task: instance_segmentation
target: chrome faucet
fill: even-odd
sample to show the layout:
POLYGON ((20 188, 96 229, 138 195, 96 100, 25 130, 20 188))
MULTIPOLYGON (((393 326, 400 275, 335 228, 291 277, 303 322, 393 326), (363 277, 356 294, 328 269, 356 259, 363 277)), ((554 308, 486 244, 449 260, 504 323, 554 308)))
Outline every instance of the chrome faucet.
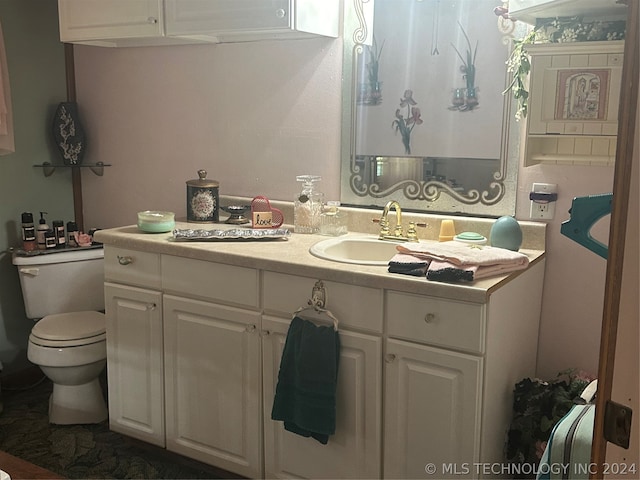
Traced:
MULTIPOLYGON (((379 240, 406 241, 417 242, 418 240, 416 226, 416 222, 410 222, 406 236, 402 226, 402 211, 399 202, 395 200, 390 200, 384 207, 381 218, 373 221, 380 223, 380 229, 379 240), (396 222, 393 234, 391 234, 391 230, 389 224, 388 215, 391 208, 394 208, 396 213, 396 222)), ((426 226, 426 223, 421 223, 417 226, 426 226)))

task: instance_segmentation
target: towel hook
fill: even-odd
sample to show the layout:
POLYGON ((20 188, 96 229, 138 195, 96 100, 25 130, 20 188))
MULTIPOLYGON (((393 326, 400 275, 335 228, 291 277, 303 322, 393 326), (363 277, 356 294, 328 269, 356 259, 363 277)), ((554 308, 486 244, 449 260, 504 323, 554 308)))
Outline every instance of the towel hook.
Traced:
POLYGON ((315 311, 320 311, 326 308, 327 302, 327 293, 322 280, 318 280, 312 289, 312 293, 311 298, 308 302, 309 305, 314 307, 315 311))
POLYGON ((335 331, 338 331, 339 320, 326 308, 327 302, 327 293, 322 280, 317 280, 313 288, 311 297, 307 302, 308 306, 297 309, 294 313, 295 315, 309 309, 313 309, 318 314, 323 314, 331 319, 335 331))

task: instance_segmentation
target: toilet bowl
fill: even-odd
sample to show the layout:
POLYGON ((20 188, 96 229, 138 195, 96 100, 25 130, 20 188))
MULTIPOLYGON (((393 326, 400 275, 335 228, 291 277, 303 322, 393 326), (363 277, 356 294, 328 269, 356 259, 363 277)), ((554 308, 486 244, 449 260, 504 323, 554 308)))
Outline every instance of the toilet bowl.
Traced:
POLYGON ((99 378, 106 365, 106 340, 104 311, 103 277, 103 249, 77 249, 33 256, 13 255, 13 263, 18 267, 27 316, 31 319, 39 319, 32 328, 27 347, 27 358, 41 369, 54 384, 49 403, 49 422, 56 424, 78 424, 99 423, 107 419, 108 412, 99 378))
POLYGON ((29 338, 27 354, 29 360, 40 367, 43 372, 53 383, 53 390, 49 403, 49 422, 56 424, 75 424, 98 423, 107 419, 108 412, 98 377, 106 365, 106 339, 104 314, 96 311, 77 312, 48 315, 41 319, 33 328, 29 338))

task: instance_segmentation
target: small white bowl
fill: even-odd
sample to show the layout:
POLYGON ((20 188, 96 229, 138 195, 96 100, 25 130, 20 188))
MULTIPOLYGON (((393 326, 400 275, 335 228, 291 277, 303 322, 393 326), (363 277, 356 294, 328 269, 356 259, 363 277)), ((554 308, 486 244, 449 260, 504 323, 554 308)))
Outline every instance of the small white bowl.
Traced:
POLYGON ((137 214, 138 220, 138 228, 143 231, 149 233, 163 233, 172 231, 175 227, 175 215, 173 212, 159 211, 144 211, 137 214))

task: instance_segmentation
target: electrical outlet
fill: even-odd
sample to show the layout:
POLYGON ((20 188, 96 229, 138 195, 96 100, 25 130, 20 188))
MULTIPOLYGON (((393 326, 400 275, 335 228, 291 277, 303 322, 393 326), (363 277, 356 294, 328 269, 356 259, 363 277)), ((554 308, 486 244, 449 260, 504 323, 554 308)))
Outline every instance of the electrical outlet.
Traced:
MULTIPOLYGON (((531 200, 530 209, 530 218, 534 220, 550 220, 554 218, 555 210, 555 201, 546 202, 542 201, 531 200)), ((534 183, 532 187, 532 193, 557 193, 557 184, 552 184, 534 183)))

